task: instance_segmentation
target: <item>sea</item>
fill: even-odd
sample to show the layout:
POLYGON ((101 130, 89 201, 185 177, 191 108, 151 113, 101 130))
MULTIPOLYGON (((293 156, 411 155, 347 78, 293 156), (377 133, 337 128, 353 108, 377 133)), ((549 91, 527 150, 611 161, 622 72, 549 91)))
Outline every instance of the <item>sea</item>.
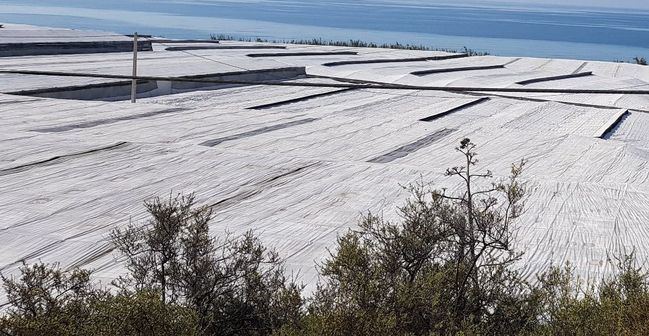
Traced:
POLYGON ((159 0, 0 0, 0 23, 17 23, 66 28, 101 30, 127 34, 135 32, 171 38, 209 38, 211 34, 221 34, 241 38, 259 38, 273 40, 309 39, 318 38, 329 40, 359 40, 378 43, 396 43, 422 45, 434 48, 459 50, 465 47, 494 55, 614 61, 630 61, 635 57, 649 57, 649 10, 513 4, 488 2, 464 2, 460 0, 446 3, 420 0, 159 0))

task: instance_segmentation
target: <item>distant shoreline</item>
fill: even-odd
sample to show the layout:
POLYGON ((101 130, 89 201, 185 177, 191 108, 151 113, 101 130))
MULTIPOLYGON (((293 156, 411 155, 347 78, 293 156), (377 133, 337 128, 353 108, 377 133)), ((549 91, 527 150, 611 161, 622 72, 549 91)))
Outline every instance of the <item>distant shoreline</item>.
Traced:
POLYGON ((329 41, 371 41, 380 45, 398 42, 403 45, 424 46, 441 50, 460 50, 466 47, 481 53, 489 53, 494 55, 603 61, 632 61, 632 57, 646 57, 647 45, 642 41, 649 41, 649 12, 631 12, 617 11, 592 13, 587 11, 570 10, 554 15, 542 11, 505 9, 492 6, 483 8, 454 6, 424 7, 417 9, 412 6, 377 4, 367 7, 356 4, 305 4, 301 7, 292 5, 291 0, 282 5, 273 3, 213 5, 189 4, 161 4, 153 8, 144 6, 140 0, 128 1, 118 0, 109 8, 76 8, 80 4, 71 2, 69 7, 54 7, 45 2, 39 5, 25 5, 21 2, 0 5, 0 13, 3 21, 44 26, 111 31, 123 34, 136 32, 179 39, 206 38, 210 33, 221 32, 234 37, 283 41, 320 39, 329 41))
POLYGON ((307 45, 330 46, 364 48, 375 48, 424 51, 441 51, 451 53, 461 53, 470 56, 486 56, 491 54, 489 52, 477 51, 465 46, 459 49, 436 48, 431 46, 402 43, 398 41, 391 43, 378 43, 359 40, 329 40, 321 38, 284 40, 273 40, 258 38, 248 38, 242 37, 238 38, 225 34, 210 34, 210 40, 231 40, 243 42, 278 43, 307 45))

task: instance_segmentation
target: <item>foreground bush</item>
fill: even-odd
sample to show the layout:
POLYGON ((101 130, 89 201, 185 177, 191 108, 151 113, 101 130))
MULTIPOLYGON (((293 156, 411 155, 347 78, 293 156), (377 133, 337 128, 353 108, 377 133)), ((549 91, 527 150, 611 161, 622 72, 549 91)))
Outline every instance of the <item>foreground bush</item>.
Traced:
POLYGON ((210 237, 208 224, 212 214, 208 208, 196 207, 193 196, 180 196, 166 200, 157 198, 145 204, 152 218, 144 228, 133 225, 113 231, 112 238, 129 272, 115 281, 112 288, 101 288, 90 283, 90 272, 85 270, 62 271, 58 267, 41 264, 22 267, 19 279, 2 277, 10 308, 0 322, 0 330, 11 335, 269 335, 276 329, 298 323, 301 316, 302 299, 300 295, 301 287, 286 278, 282 262, 275 251, 266 249, 250 231, 239 238, 226 237, 217 241, 210 237))
POLYGON ((420 184, 409 187, 412 196, 400 210, 400 222, 389 222, 373 214, 366 215, 357 228, 339 237, 336 248, 319 268, 323 280, 307 301, 301 295, 301 287, 285 276, 283 263, 275 252, 264 247, 252 233, 215 239, 209 235, 211 209, 196 206, 193 196, 157 199, 145 203, 152 219, 143 227, 131 225, 113 232, 112 239, 129 272, 108 288, 93 285, 88 270, 63 271, 57 267, 40 264, 22 266, 20 277, 2 277, 9 305, 0 321, 0 333, 11 335, 416 335, 649 335, 649 282, 632 255, 615 261, 619 273, 596 284, 583 283, 574 273, 570 265, 552 268, 528 284, 513 267, 522 254, 514 250, 512 226, 523 210, 526 187, 520 180, 525 161, 512 165, 510 177, 501 180, 495 179, 490 171, 476 173, 477 156, 474 143, 465 138, 457 149, 463 159, 462 166, 450 168, 445 174, 459 181, 461 188, 455 195, 420 184))
POLYGON ((321 272, 325 279, 310 303, 305 331, 314 334, 338 335, 453 334, 463 331, 487 334, 500 334, 527 330, 535 312, 526 308, 526 284, 510 266, 521 256, 512 249, 512 235, 511 224, 521 213, 525 191, 518 179, 525 162, 512 166, 510 179, 503 181, 494 181, 485 189, 477 189, 475 184, 478 179, 493 179, 491 172, 477 173, 473 171, 477 161, 474 144, 467 139, 456 149, 463 155, 465 166, 448 169, 446 175, 458 178, 463 187, 457 195, 450 195, 444 190, 428 190, 420 184, 410 188, 413 196, 400 211, 402 219, 401 223, 389 223, 370 213, 360 224, 360 231, 352 230, 338 239, 338 248, 322 266, 321 272))
POLYGON ((196 315, 192 310, 176 305, 164 305, 157 292, 140 291, 131 295, 113 294, 104 289, 94 287, 90 281, 89 272, 79 270, 64 272, 57 267, 40 264, 21 267, 21 276, 17 279, 3 278, 4 286, 10 306, 0 322, 1 333, 9 335, 197 335, 196 315))
POLYGON ((575 277, 571 267, 555 268, 539 277, 539 286, 533 289, 534 299, 538 305, 538 313, 539 323, 534 330, 536 335, 649 335, 649 285, 646 274, 636 264, 635 259, 632 255, 619 260, 617 265, 618 275, 603 280, 599 286, 586 286, 575 277))
POLYGON ((239 238, 226 237, 217 241, 210 237, 208 225, 212 217, 211 209, 204 207, 196 207, 193 196, 179 196, 165 201, 158 198, 145 204, 152 218, 148 226, 143 228, 131 225, 123 230, 114 230, 113 239, 118 249, 125 258, 125 262, 129 275, 119 279, 116 284, 127 293, 145 290, 159 292, 162 303, 179 304, 194 311, 198 317, 198 329, 204 334, 247 335, 265 335, 286 324, 296 323, 299 319, 302 302, 300 294, 301 287, 286 278, 282 262, 275 251, 266 249, 250 231, 239 238))

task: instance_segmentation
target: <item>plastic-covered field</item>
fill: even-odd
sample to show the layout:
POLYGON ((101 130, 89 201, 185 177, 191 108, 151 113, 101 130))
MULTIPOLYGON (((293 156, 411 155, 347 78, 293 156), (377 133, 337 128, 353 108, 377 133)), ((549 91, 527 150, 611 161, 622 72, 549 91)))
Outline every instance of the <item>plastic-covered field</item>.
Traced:
MULTIPOLYGON (((336 235, 354 226, 364 211, 380 212, 388 219, 399 220, 395 210, 407 196, 401 186, 420 179, 453 190, 458 183, 443 176, 445 168, 460 164, 461 157, 452 149, 466 136, 479 145, 480 169, 491 169, 499 177, 506 176, 510 164, 524 158, 530 161, 524 175, 531 193, 526 213, 517 224, 517 248, 526 253, 519 266, 527 275, 570 260, 581 275, 595 278, 610 271, 606 254, 635 251, 641 259, 649 257, 645 242, 649 239, 649 97, 640 95, 520 94, 460 94, 441 91, 319 88, 250 85, 199 91, 179 90, 173 94, 140 99, 139 103, 67 100, 0 94, 0 215, 0 271, 12 272, 24 261, 60 262, 65 267, 83 266, 96 269, 98 278, 109 280, 123 271, 111 252, 108 234, 115 226, 146 220, 142 201, 152 196, 195 192, 201 203, 214 205, 213 233, 256 231, 267 245, 276 247, 288 261, 289 270, 296 271, 311 289, 318 278, 314 265, 335 242, 336 235)), ((248 49, 194 50, 189 54, 160 47, 141 56, 141 73, 165 76, 198 75, 286 67, 305 67, 307 75, 321 78, 290 78, 295 83, 340 83, 345 80, 424 85, 523 87, 517 82, 588 72, 593 75, 531 82, 524 87, 616 89, 649 87, 649 68, 627 64, 557 60, 476 57, 390 62, 395 59, 421 59, 446 53, 394 50, 286 45, 288 52, 310 55, 250 58, 248 49), (418 77, 411 72, 448 68, 463 68, 507 64, 504 68, 432 73, 418 77), (326 67, 323 63, 355 61, 368 61, 326 67)), ((129 71, 129 53, 0 58, 1 69, 30 69, 125 74, 129 71)), ((2 74, 0 90, 58 88, 111 81, 98 79, 43 77, 2 74)), ((223 42, 229 45, 258 45, 238 42, 223 42)))

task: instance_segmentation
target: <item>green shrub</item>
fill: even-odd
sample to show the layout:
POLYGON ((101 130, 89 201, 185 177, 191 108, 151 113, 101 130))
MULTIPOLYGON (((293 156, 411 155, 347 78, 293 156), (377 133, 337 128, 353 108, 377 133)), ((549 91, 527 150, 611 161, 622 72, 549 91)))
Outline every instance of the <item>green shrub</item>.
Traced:
POLYGON ((598 286, 583 284, 574 274, 573 269, 569 264, 563 268, 554 268, 539 276, 539 284, 534 290, 533 299, 538 303, 539 317, 541 321, 536 330, 536 335, 587 335, 591 336, 606 335, 649 335, 649 285, 646 274, 636 265, 635 257, 631 255, 619 260, 617 264, 617 275, 604 278, 598 286))
POLYGON ((285 277, 283 262, 275 251, 265 248, 250 231, 239 238, 228 236, 221 239, 213 239, 209 233, 209 224, 212 218, 212 210, 207 207, 196 207, 194 196, 180 196, 166 200, 157 198, 145 203, 152 218, 146 227, 130 225, 125 229, 116 229, 113 233, 113 240, 123 256, 129 275, 118 280, 115 284, 125 291, 144 290, 161 292, 161 301, 190 307, 198 316, 199 331, 206 334, 239 335, 266 335, 286 324, 295 324, 301 316, 301 286, 285 277))
POLYGON ((221 239, 210 238, 208 226, 212 216, 210 208, 196 206, 193 195, 172 197, 167 200, 157 199, 144 203, 152 218, 145 226, 129 225, 113 232, 112 238, 129 273, 115 280, 113 289, 100 288, 90 282, 91 272, 86 270, 61 271, 58 267, 41 264, 23 267, 19 278, 2 278, 10 307, 0 323, 1 330, 12 335, 222 335, 268 335, 281 328, 299 324, 302 314, 301 286, 285 276, 283 263, 276 252, 268 249, 250 232, 238 238, 227 236, 221 239))
POLYGON ((4 288, 7 294, 9 307, 0 321, 0 330, 7 335, 183 335, 196 335, 196 317, 192 310, 176 305, 165 305, 160 299, 159 293, 145 292, 112 294, 108 289, 93 286, 90 280, 90 272, 83 270, 62 271, 58 266, 39 264, 21 267, 19 278, 3 278, 4 288))
POLYGON ((512 175, 507 181, 493 181, 487 189, 477 189, 475 184, 478 179, 493 179, 491 172, 475 173, 473 169, 477 162, 474 144, 465 138, 457 149, 462 154, 465 165, 447 170, 447 176, 459 178, 464 187, 457 195, 448 195, 445 190, 429 190, 421 184, 409 187, 412 196, 400 210, 402 223, 390 223, 370 213, 362 220, 359 230, 352 230, 338 239, 338 247, 320 268, 324 280, 309 303, 304 333, 318 335, 416 335, 468 333, 503 334, 518 333, 527 329, 535 311, 524 308, 526 283, 510 267, 521 255, 512 250, 512 223, 521 213, 525 187, 518 180, 525 162, 512 166, 512 175))

